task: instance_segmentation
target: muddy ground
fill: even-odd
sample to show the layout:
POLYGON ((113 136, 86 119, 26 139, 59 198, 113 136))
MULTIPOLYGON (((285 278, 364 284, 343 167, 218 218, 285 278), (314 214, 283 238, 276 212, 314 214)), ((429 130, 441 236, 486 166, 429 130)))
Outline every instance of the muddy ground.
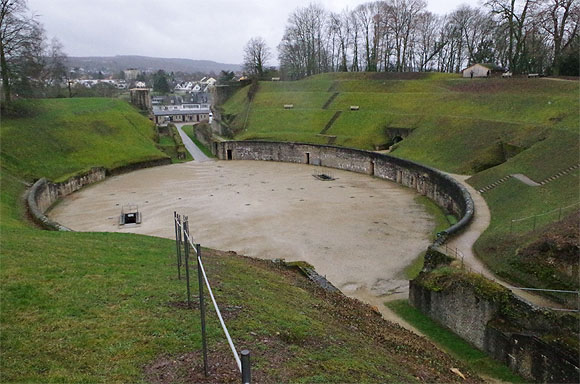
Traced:
MULTIPOLYGON (((355 173, 300 164, 248 161, 217 161, 201 163, 191 162, 147 169, 113 177, 69 196, 48 213, 50 218, 77 231, 127 232, 174 238, 173 211, 189 216, 191 233, 202 246, 267 259, 283 258, 289 261, 303 260, 311 264, 347 295, 378 306, 387 299, 407 295, 408 283, 401 273, 428 245, 434 223, 422 206, 414 201, 416 193, 397 184, 355 173), (118 226, 119 218, 123 205, 138 204, 143 220, 141 225, 118 226), (325 181, 314 178, 314 174, 330 175, 335 180, 325 181)), ((390 317, 385 308, 380 308, 386 318, 390 317)))

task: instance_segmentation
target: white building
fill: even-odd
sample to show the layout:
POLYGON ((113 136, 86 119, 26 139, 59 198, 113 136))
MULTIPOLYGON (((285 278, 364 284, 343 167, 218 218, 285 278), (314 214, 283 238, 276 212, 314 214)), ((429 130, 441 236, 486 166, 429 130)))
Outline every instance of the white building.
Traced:
POLYGON ((494 74, 503 72, 503 68, 493 64, 488 64, 476 63, 466 68, 462 71, 464 78, 473 78, 490 77, 494 74))

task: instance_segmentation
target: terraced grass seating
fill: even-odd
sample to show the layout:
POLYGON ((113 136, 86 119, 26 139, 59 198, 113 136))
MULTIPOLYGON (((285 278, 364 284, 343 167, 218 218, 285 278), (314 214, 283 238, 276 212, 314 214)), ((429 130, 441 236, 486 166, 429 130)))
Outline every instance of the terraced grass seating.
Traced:
POLYGON ((557 179, 579 168, 580 168, 580 164, 576 164, 565 169, 559 171, 555 174, 538 183, 528 178, 527 176, 519 174, 511 174, 499 179, 493 183, 486 186, 478 190, 478 192, 483 193, 487 192, 505 182, 513 177, 523 182, 527 185, 532 186, 539 186, 544 185, 557 179), (522 180, 522 179, 529 179, 528 183, 522 180), (524 176, 524 178, 518 177, 519 175, 524 176))

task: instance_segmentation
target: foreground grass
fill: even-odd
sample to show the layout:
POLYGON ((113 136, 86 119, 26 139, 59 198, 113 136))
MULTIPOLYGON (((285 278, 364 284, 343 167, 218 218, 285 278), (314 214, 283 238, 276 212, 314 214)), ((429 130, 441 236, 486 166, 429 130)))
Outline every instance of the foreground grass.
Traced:
POLYGON ((428 337, 433 340, 442 348, 456 358, 464 363, 480 375, 507 382, 524 382, 524 380, 510 371, 506 366, 494 360, 483 352, 470 345, 470 344, 449 330, 441 326, 410 305, 407 300, 397 300, 385 304, 410 324, 428 337))

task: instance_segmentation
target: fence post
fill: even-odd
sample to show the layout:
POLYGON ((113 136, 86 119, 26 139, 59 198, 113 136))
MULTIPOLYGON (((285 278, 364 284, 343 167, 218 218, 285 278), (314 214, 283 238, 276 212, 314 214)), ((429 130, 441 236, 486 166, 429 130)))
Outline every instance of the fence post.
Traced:
POLYGON ((204 371, 205 377, 208 377, 208 370, 207 347, 206 333, 205 314, 205 306, 203 290, 203 278, 201 262, 201 249, 200 244, 195 244, 196 251, 198 274, 199 295, 200 303, 201 329, 202 331, 202 345, 204 365, 204 371))
POLYGON ((178 251, 177 234, 178 234, 177 229, 178 229, 177 222, 177 214, 175 210, 174 213, 174 227, 175 231, 176 249, 176 255, 178 251))
POLYGON ((250 355, 250 351, 248 350, 243 350, 241 351, 242 377, 242 384, 250 384, 251 382, 251 374, 250 355))
POLYGON ((178 280, 182 279, 181 278, 181 273, 180 269, 181 265, 181 229, 180 225, 181 223, 181 219, 179 214, 176 214, 176 254, 177 260, 178 280))
POLYGON ((184 251, 185 269, 186 273, 187 295, 187 302, 189 308, 191 305, 190 281, 189 264, 190 247, 188 239, 190 238, 189 235, 188 217, 186 215, 183 222, 184 230, 184 251))

